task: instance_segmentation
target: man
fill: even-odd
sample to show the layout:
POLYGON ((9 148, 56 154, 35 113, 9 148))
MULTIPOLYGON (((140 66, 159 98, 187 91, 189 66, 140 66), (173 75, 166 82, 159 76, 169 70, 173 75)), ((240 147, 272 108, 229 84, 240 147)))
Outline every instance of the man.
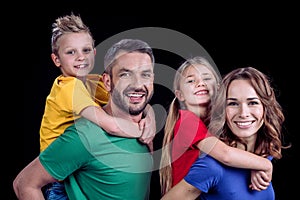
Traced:
MULTIPOLYGON (((77 121, 72 125, 57 139, 34 160, 19 173, 13 183, 14 191, 19 199, 43 199, 43 195, 41 191, 42 187, 48 183, 60 180, 64 180, 66 189, 69 199, 120 199, 124 200, 129 199, 141 200, 148 199, 152 166, 153 162, 152 157, 148 150, 147 146, 135 138, 125 138, 110 135, 101 128, 92 122, 82 118, 77 121)), ((143 113, 153 94, 154 82, 154 58, 152 50, 147 43, 140 40, 124 39, 112 46, 106 53, 104 60, 105 71, 103 75, 103 82, 110 95, 107 106, 102 107, 108 114, 137 122, 141 120, 143 113)))

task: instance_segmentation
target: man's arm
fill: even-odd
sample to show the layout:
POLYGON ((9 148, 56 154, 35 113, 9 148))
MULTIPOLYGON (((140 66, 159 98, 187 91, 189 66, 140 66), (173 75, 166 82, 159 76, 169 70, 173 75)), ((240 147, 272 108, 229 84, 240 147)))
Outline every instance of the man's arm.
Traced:
POLYGON ((41 163, 39 159, 39 157, 37 157, 22 170, 13 181, 13 185, 14 191, 19 200, 39 200, 44 199, 41 188, 48 183, 58 181, 52 177, 45 169, 41 163))
POLYGON ((161 199, 162 200, 183 200, 181 199, 188 200, 193 200, 197 198, 201 193, 201 191, 188 183, 183 179, 182 180, 168 191, 161 199))

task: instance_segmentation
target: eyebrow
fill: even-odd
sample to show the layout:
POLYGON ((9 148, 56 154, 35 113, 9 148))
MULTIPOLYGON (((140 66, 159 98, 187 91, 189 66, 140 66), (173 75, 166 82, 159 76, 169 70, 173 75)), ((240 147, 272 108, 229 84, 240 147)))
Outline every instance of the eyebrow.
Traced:
MULTIPOLYGON (((251 98, 247 98, 247 100, 261 100, 257 97, 249 97, 251 98)), ((225 100, 237 100, 237 98, 228 98, 225 100)))

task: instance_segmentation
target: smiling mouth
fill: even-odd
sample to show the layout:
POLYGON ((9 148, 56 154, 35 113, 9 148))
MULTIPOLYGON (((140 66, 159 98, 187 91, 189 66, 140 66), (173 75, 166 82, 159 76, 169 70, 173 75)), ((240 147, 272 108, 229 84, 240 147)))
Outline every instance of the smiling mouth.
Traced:
POLYGON ((78 65, 74 66, 74 67, 79 69, 88 67, 88 64, 82 64, 78 65))
POLYGON ((239 122, 235 122, 236 125, 241 128, 246 128, 251 126, 255 121, 253 119, 253 121, 239 122))
POLYGON ((136 93, 131 93, 126 95, 131 98, 131 97, 134 98, 140 98, 144 96, 144 94, 136 93))
POLYGON ((206 90, 203 90, 195 92, 196 95, 201 95, 208 94, 208 91, 206 90))

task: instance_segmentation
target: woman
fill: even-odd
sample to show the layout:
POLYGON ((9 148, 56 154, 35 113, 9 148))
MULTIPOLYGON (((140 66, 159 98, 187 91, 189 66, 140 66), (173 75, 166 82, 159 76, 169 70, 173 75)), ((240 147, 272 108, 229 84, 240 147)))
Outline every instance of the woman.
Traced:
MULTIPOLYGON (((219 136, 227 145, 248 151, 269 159, 280 159, 282 156, 281 151, 282 147, 281 136, 281 128, 285 118, 282 111, 281 107, 277 101, 273 90, 266 76, 261 72, 251 67, 247 67, 234 70, 225 76, 221 83, 217 98, 213 104, 210 124, 209 125, 209 131, 219 136)), ((162 199, 166 200, 170 199, 174 200, 179 199, 196 199, 200 194, 200 199, 245 200, 251 199, 260 200, 275 200, 275 194, 271 182, 265 190, 260 191, 256 191, 248 187, 250 178, 250 170, 226 166, 216 160, 208 155, 201 155, 192 166, 189 172, 185 178, 171 189, 162 199)))

